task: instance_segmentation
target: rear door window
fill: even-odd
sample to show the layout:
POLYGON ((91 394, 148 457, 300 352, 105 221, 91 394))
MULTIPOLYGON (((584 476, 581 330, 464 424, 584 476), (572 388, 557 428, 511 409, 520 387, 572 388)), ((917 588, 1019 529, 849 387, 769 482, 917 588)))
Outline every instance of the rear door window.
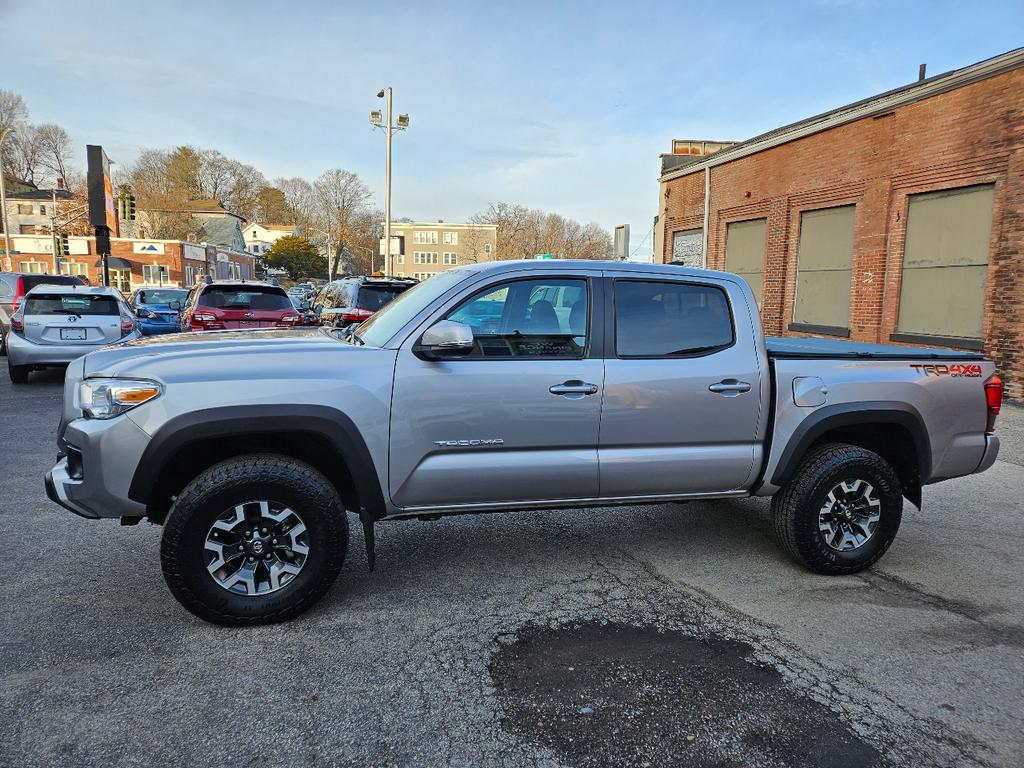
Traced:
POLYGON ((25 314, 34 316, 47 315, 73 315, 84 316, 107 315, 121 315, 121 310, 118 302, 114 297, 102 295, 77 295, 38 294, 28 297, 26 303, 25 314))
POLYGON ((395 298, 406 289, 407 286, 393 286, 371 285, 364 284, 358 294, 356 306, 362 309, 377 311, 395 298))
POLYGON ((615 311, 616 349, 618 357, 679 357, 709 354, 731 346, 734 340, 733 322, 726 295, 722 289, 709 285, 669 282, 618 280, 615 284, 615 311))
POLYGON ((216 286, 208 288, 198 297, 197 305, 205 307, 230 310, 279 310, 292 309, 291 303, 283 289, 267 286, 246 286, 216 286))

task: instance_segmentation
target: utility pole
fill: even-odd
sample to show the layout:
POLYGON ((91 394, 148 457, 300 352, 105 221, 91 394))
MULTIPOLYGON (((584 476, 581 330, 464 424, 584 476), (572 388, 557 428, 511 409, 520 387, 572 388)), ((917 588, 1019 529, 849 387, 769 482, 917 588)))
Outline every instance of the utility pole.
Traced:
POLYGON ((4 177, 4 171, 2 161, 2 147, 4 142, 12 130, 9 127, 4 129, 0 134, 0 209, 2 209, 2 217, 5 242, 5 255, 8 268, 13 272, 13 258, 11 254, 11 243, 9 231, 7 206, 4 177))
POLYGON ((52 188, 51 227, 51 232, 53 245, 55 273, 58 275, 62 274, 61 266, 63 253, 61 251, 57 228, 57 209, 56 190, 52 188))
POLYGON ((393 99, 392 88, 389 86, 378 92, 377 97, 386 99, 386 112, 383 125, 380 111, 371 111, 370 116, 371 122, 378 127, 382 127, 385 133, 386 141, 385 186, 385 230, 384 235, 385 259, 384 263, 386 276, 392 276, 393 270, 391 247, 391 175, 392 141, 393 134, 399 130, 405 130, 409 124, 409 114, 400 114, 396 125, 392 123, 393 106, 393 99))

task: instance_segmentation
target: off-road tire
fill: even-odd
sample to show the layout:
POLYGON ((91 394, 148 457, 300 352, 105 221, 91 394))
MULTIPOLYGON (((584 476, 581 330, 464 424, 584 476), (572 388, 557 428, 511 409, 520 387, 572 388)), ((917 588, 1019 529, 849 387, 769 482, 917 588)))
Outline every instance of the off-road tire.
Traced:
POLYGON ((207 469, 190 482, 177 497, 167 517, 161 543, 161 564, 165 580, 176 599, 196 616, 216 624, 239 626, 279 622, 295 617, 316 603, 329 589, 341 571, 348 543, 348 526, 344 505, 334 486, 316 469, 305 463, 286 456, 271 454, 252 454, 229 459, 207 469), (276 591, 263 595, 236 594, 220 586, 207 571, 203 548, 209 528, 224 510, 254 499, 276 499, 299 513, 308 530, 309 554, 299 574, 290 582, 276 591))
POLYGON ((12 365, 9 356, 7 365, 11 382, 17 384, 23 384, 28 382, 30 370, 30 366, 22 366, 12 365))
POLYGON ((879 560, 888 549, 896 535, 901 521, 903 500, 900 481, 892 467, 879 455, 871 451, 847 444, 833 443, 815 447, 807 454, 793 477, 773 499, 771 506, 775 532, 780 543, 794 560, 813 572, 830 575, 852 574, 869 567, 879 560), (819 528, 819 513, 831 489, 838 483, 855 478, 865 480, 873 486, 881 503, 878 527, 869 539, 853 550, 841 552, 830 547, 819 528))

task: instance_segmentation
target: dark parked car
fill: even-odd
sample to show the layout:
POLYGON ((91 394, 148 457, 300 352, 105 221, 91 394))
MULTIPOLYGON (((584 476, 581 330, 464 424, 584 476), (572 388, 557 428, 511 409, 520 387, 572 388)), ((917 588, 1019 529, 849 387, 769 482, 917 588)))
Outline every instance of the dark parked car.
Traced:
POLYGON ((27 293, 34 287, 41 284, 60 285, 88 285, 87 281, 77 276, 40 274, 34 273, 0 272, 0 354, 6 354, 6 339, 10 329, 10 319, 27 293))
POLYGON ((389 303, 404 291, 417 284, 415 279, 376 278, 359 276, 340 279, 327 284, 316 296, 311 308, 321 324, 339 327, 345 327, 363 322, 389 303))
POLYGON ((266 283, 243 281, 224 281, 201 284, 189 295, 189 302, 181 315, 181 329, 194 331, 272 327, 288 327, 301 326, 303 322, 302 314, 294 306, 283 288, 266 283))
POLYGON ((178 332, 181 310, 189 293, 187 289, 173 288, 142 288, 135 291, 130 298, 130 303, 136 312, 139 327, 143 335, 152 335, 178 332))

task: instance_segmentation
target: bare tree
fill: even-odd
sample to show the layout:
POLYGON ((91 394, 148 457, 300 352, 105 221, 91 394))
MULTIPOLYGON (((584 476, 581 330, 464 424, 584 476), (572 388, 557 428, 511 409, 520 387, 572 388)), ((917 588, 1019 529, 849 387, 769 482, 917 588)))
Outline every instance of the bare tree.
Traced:
POLYGON ((497 246, 495 258, 502 260, 513 259, 528 259, 539 253, 551 253, 560 258, 587 259, 606 259, 611 257, 612 243, 610 234, 595 223, 585 225, 557 214, 549 213, 519 205, 499 202, 490 204, 488 209, 469 218, 471 223, 497 225, 497 246))
POLYGON ((38 186, 45 171, 42 161, 43 157, 43 145, 38 127, 31 125, 23 125, 16 128, 7 140, 5 147, 10 146, 10 152, 5 154, 5 165, 9 174, 16 180, 33 187, 38 186))
POLYGON ((313 184, 316 200, 326 226, 324 228, 331 236, 332 241, 337 244, 338 251, 354 242, 359 214, 365 214, 373 195, 370 190, 357 174, 346 170, 335 168, 324 172, 313 184))
POLYGON ((66 180, 69 174, 69 167, 73 154, 71 140, 67 132, 61 126, 50 123, 38 125, 36 130, 41 152, 40 164, 58 179, 66 180))

